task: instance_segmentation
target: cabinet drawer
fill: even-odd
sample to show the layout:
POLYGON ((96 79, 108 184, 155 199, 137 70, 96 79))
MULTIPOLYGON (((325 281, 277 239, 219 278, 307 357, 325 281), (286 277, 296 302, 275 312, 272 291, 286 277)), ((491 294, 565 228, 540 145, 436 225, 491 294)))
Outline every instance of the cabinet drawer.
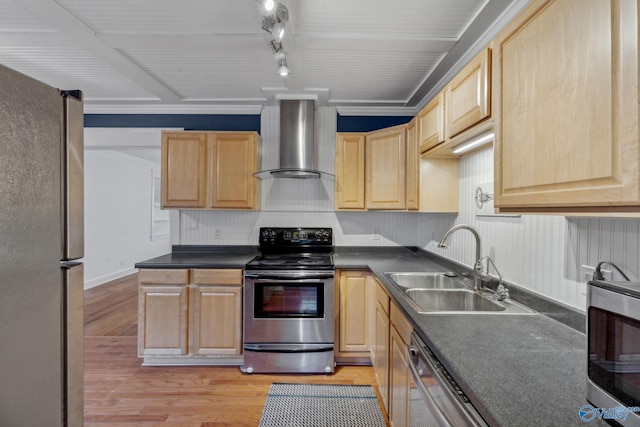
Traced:
POLYGON ((216 285, 236 285, 241 286, 243 282, 243 277, 242 270, 238 269, 193 269, 193 283, 197 284, 216 285))
POLYGON ((380 304, 381 307, 388 316, 389 314, 389 307, 390 301, 389 297, 386 293, 381 284, 376 281, 376 300, 378 304, 380 304))
POLYGON ((140 285, 149 283, 156 284, 185 284, 189 283, 189 269, 141 269, 138 276, 140 285))
POLYGON ((395 304, 396 303, 391 303, 390 312, 390 316, 391 322, 394 326, 405 343, 409 343, 411 334, 413 332, 413 328, 410 322, 405 318, 403 314, 400 310, 395 304))

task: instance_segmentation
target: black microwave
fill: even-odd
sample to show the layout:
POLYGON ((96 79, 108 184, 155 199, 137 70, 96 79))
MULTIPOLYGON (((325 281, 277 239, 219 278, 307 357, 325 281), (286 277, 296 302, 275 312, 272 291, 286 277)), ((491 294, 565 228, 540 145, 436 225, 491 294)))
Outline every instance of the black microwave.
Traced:
POLYGON ((625 426, 640 426, 640 283, 628 282, 610 282, 594 280, 588 282, 587 291, 587 399, 590 404, 580 409, 580 417, 585 421, 591 421, 598 417, 612 424, 619 424, 625 426))

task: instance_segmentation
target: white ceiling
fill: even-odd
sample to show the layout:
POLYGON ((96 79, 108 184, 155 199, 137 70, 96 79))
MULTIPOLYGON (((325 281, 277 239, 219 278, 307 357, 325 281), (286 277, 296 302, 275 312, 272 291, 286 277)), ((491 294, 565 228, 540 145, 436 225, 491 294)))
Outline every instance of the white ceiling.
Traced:
POLYGON ((315 98, 323 105, 336 106, 342 114, 413 114, 507 22, 526 4, 527 0, 282 0, 289 10, 288 30, 283 43, 292 74, 286 78, 280 77, 268 43, 271 37, 261 29, 261 17, 256 0, 0 0, 0 63, 59 88, 84 90, 86 111, 95 113, 152 112, 256 112, 280 98, 315 98))

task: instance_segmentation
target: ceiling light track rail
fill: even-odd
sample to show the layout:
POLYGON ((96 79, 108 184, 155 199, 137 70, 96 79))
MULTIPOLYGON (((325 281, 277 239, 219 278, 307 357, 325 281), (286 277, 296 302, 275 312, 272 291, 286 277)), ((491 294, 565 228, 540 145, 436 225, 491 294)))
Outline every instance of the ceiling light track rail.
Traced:
POLYGON ((289 14, 286 6, 274 0, 257 0, 260 13, 263 17, 261 28, 272 36, 272 40, 269 43, 275 60, 278 66, 278 74, 284 77, 290 74, 287 62, 287 54, 282 45, 282 41, 285 34, 285 26, 289 19, 289 14))

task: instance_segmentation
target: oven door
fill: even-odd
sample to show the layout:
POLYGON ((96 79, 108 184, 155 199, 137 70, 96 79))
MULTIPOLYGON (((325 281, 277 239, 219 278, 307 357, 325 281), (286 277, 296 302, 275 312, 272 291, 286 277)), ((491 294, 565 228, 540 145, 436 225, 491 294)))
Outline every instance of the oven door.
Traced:
POLYGON ((277 271, 267 272, 245 272, 244 301, 244 345, 257 343, 270 344, 334 344, 334 271, 327 272, 291 271, 277 271))
MULTIPOLYGON (((629 411, 609 411, 614 415, 613 419, 624 426, 640 426, 640 413, 636 412, 640 404, 640 299, 621 293, 589 284, 588 289, 587 335, 588 349, 588 371, 587 400, 596 407, 605 410, 615 408, 635 408, 629 411)), ((602 412, 604 418, 611 419, 606 413, 602 412)), ((594 412, 593 416, 599 416, 594 412)))

